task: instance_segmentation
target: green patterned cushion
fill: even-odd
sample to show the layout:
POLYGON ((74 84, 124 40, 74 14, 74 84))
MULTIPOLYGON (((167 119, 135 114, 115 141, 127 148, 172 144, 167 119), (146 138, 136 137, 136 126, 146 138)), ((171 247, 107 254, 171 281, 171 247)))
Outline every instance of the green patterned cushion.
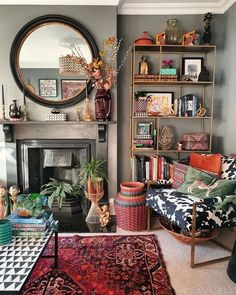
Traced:
POLYGON ((215 197, 223 197, 227 195, 231 195, 233 194, 236 187, 236 180, 217 180, 215 183, 208 187, 207 188, 197 187, 192 190, 193 195, 200 198, 215 197))
POLYGON ((207 187, 213 184, 217 179, 213 177, 208 174, 193 168, 190 166, 189 165, 187 172, 184 183, 183 182, 177 190, 178 191, 182 193, 191 194, 196 195, 192 192, 197 188, 201 188, 207 190, 207 187))

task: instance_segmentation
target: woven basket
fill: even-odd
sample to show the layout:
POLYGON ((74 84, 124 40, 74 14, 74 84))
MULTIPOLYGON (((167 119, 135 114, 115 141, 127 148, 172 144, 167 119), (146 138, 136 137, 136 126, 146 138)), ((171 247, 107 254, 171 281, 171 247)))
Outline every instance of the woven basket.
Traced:
POLYGON ((144 184, 139 182, 125 182, 120 185, 121 189, 121 193, 119 193, 115 199, 114 204, 115 212, 116 214, 117 226, 125 230, 138 231, 146 230, 147 226, 147 210, 145 198, 145 194, 143 192, 144 184))
MULTIPOLYGON (((171 222, 166 218, 162 216, 161 216, 159 220, 162 227, 164 229, 181 242, 187 244, 191 244, 191 236, 188 236, 184 235, 180 228, 178 226, 171 224, 171 222)), ((200 231, 195 234, 199 236, 196 236, 195 238, 195 242, 198 243, 202 243, 214 238, 218 235, 219 231, 219 229, 212 229, 214 230, 209 230, 207 237, 201 237, 202 232, 203 233, 206 233, 206 230, 200 231)))
POLYGON ((81 75, 84 71, 84 70, 79 63, 79 57, 73 56, 69 56, 69 55, 67 56, 61 56, 59 59, 59 74, 69 76, 77 76, 81 75))

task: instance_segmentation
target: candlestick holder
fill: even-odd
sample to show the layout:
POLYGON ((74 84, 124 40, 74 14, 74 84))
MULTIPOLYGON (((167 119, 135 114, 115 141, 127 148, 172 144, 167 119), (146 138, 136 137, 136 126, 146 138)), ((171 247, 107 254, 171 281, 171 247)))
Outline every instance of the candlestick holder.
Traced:
POLYGON ((3 103, 2 108, 2 115, 0 119, 2 121, 6 121, 5 112, 5 106, 3 103))
POLYGON ((28 121, 28 114, 26 106, 26 105, 27 104, 23 105, 23 111, 22 109, 23 115, 23 121, 28 121))

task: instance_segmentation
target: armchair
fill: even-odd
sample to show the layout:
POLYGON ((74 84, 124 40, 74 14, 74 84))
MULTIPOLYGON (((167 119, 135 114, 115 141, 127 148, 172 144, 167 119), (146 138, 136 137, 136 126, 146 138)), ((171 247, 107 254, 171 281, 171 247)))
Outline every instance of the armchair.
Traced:
MULTIPOLYGON (((197 197, 193 194, 188 193, 184 193, 172 188, 173 189, 151 189, 147 191, 146 202, 147 206, 162 216, 163 216, 172 224, 177 225, 180 229, 182 234, 188 232, 191 246, 191 254, 190 265, 192 268, 228 259, 230 256, 225 257, 199 263, 195 263, 195 249, 197 241, 197 234, 201 231, 219 229, 223 227, 232 227, 236 226, 236 209, 232 206, 230 206, 226 209, 216 209, 217 205, 230 196, 220 194, 215 196, 209 196, 205 198, 201 198, 197 197)), ((227 157, 222 157, 222 170, 221 175, 226 180, 235 180, 231 182, 236 183, 236 159, 227 157), (232 161, 235 161, 235 165, 232 165, 232 161), (229 165, 231 166, 231 170, 229 172, 229 165), (227 167, 224 163, 228 162, 227 167)), ((220 243, 213 240, 211 240, 219 246, 231 252, 231 249, 220 243)), ((150 229, 150 218, 148 224, 150 229)))

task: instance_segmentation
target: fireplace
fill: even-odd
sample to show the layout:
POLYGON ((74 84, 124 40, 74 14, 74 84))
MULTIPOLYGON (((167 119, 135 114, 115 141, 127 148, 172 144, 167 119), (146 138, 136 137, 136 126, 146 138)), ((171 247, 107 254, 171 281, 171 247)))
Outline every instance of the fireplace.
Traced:
MULTIPOLYGON (((96 139, 21 139, 16 141, 17 151, 17 155, 18 183, 22 191, 26 193, 39 192, 42 185, 48 183, 51 177, 73 184, 75 183, 78 173, 75 167, 80 167, 84 162, 89 160, 96 155, 96 139)), ((64 202, 62 210, 59 210, 57 204, 52 207, 54 218, 59 220, 60 228, 63 231, 73 231, 78 231, 78 225, 81 232, 87 230, 84 221, 90 207, 90 203, 85 195, 76 200, 64 202)), ((101 203, 107 203, 107 189, 105 186, 105 193, 101 203)))

